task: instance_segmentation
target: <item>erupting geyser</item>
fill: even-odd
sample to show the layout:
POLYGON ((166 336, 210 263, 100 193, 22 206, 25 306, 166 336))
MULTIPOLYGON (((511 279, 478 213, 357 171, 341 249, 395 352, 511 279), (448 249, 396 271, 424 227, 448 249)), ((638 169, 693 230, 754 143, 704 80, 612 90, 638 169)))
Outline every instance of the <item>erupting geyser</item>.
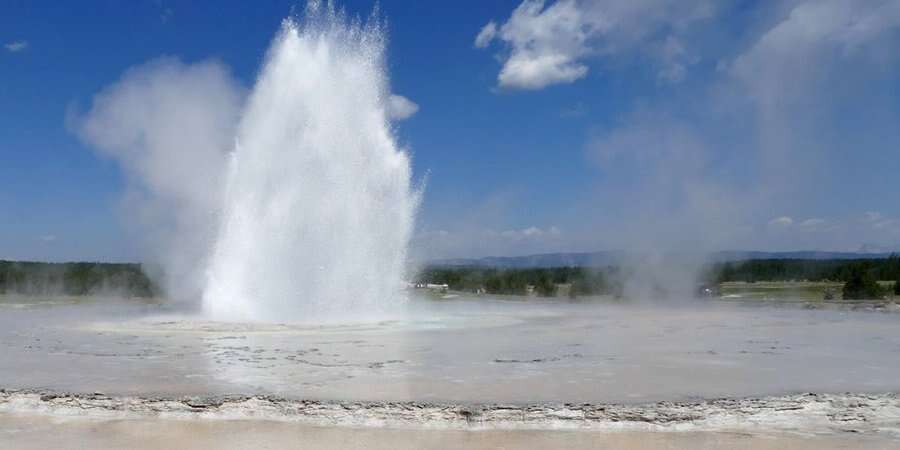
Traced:
POLYGON ((416 200, 410 185, 410 160, 394 141, 388 115, 389 92, 384 61, 383 31, 374 19, 369 25, 351 22, 331 8, 312 2, 302 23, 287 19, 273 44, 238 125, 235 148, 230 158, 218 233, 211 255, 203 298, 204 311, 219 320, 324 320, 377 313, 398 301, 416 200))
POLYGON ((119 80, 95 95, 91 110, 82 117, 71 117, 70 124, 84 141, 120 163, 128 181, 127 216, 139 225, 149 257, 166 269, 160 281, 170 298, 181 301, 202 301, 204 310, 212 319, 234 321, 262 320, 291 321, 357 320, 380 316, 404 297, 401 289, 417 197, 410 185, 410 164, 407 154, 395 144, 390 119, 400 117, 395 104, 405 105, 407 117, 415 104, 390 94, 386 69, 384 29, 376 14, 368 23, 350 19, 327 2, 309 1, 304 19, 286 19, 271 46, 254 87, 247 93, 219 61, 185 64, 167 56, 130 69, 119 80))

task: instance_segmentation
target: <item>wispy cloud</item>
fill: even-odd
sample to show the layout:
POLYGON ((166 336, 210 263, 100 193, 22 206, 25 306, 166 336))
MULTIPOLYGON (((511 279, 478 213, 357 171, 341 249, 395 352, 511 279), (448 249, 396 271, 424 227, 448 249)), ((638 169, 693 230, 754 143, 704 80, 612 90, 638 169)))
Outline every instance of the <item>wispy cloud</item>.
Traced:
POLYGON ((826 230, 829 226, 829 222, 822 218, 811 218, 804 220, 798 224, 799 229, 806 232, 818 232, 826 230))
MULTIPOLYGON (((684 94, 635 104, 635 112, 616 125, 603 124, 588 143, 589 155, 600 163, 606 180, 622 175, 620 184, 604 183, 617 189, 601 199, 608 202, 627 197, 625 208, 642 204, 647 214, 615 223, 610 232, 628 234, 628 230, 643 229, 642 236, 665 236, 668 230, 682 228, 678 235, 654 244, 679 243, 695 233, 704 244, 761 247, 855 248, 861 240, 890 241, 887 223, 876 233, 872 228, 886 219, 871 210, 861 224, 862 210, 849 217, 828 217, 828 210, 810 206, 806 212, 793 211, 800 205, 815 205, 829 192, 843 190, 843 180, 820 175, 845 171, 850 151, 858 161, 890 152, 889 145, 898 138, 894 126, 898 115, 896 105, 879 94, 896 84, 900 23, 900 2, 849 2, 837 0, 809 0, 777 3, 766 18, 747 31, 746 42, 707 50, 702 59, 726 61, 719 70, 709 71, 710 80, 685 89, 684 94), (772 217, 772 210, 792 211, 790 215, 772 217), (847 122, 848 115, 874 119, 847 122)), ((703 46, 689 40, 681 41, 687 54, 695 54, 703 46)), ((669 54, 679 54, 679 46, 672 44, 669 54)), ((879 198, 883 192, 872 192, 872 199, 879 198)))
POLYGON ((497 25, 495 21, 491 21, 484 26, 476 37, 475 42, 475 48, 483 48, 487 47, 496 36, 497 32, 497 25))
POLYGON ((564 108, 559 112, 560 117, 565 118, 578 118, 583 117, 588 114, 589 110, 586 104, 582 102, 579 102, 569 107, 564 108))
POLYGON ((8 51, 14 53, 20 52, 25 50, 29 47, 29 43, 24 40, 19 40, 4 44, 4 48, 8 51))
POLYGON ((565 233, 557 226, 540 227, 536 226, 529 226, 521 229, 517 228, 499 231, 493 228, 461 228, 450 230, 443 229, 419 232, 413 239, 414 252, 419 260, 424 260, 459 257, 475 257, 541 253, 558 250, 566 238, 565 233))
POLYGON ((900 235, 900 219, 883 219, 885 220, 880 220, 872 225, 872 228, 876 230, 882 231, 896 235, 900 235))
POLYGON ((164 8, 163 8, 160 14, 160 20, 163 25, 167 24, 172 17, 174 13, 173 9, 168 7, 164 8))
POLYGON ((532 239, 555 238, 560 237, 562 233, 558 227, 552 226, 546 229, 542 229, 536 226, 533 226, 517 230, 516 229, 506 230, 499 233, 501 237, 514 240, 532 239))
POLYGON ((883 217, 881 213, 876 211, 868 211, 864 213, 864 219, 869 222, 876 222, 882 219, 883 217))
POLYGON ((53 242, 57 240, 57 236, 50 234, 46 235, 39 236, 39 240, 43 242, 48 243, 53 242))
POLYGON ((794 222, 792 218, 787 216, 782 216, 773 219, 768 222, 768 225, 772 227, 787 227, 791 226, 794 222))

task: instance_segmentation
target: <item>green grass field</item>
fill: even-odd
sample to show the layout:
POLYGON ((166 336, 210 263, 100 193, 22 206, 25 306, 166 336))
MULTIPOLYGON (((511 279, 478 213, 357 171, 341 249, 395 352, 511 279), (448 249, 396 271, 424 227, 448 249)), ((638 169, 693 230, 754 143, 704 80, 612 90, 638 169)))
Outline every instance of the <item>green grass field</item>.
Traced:
MULTIPOLYGON (((831 291, 834 296, 833 300, 841 300, 842 282, 821 282, 791 281, 789 282, 757 282, 753 283, 739 282, 727 282, 721 284, 721 295, 726 300, 731 299, 738 300, 742 299, 755 300, 791 301, 805 302, 814 301, 824 301, 826 291, 831 291)), ((893 300, 892 290, 893 282, 889 281, 881 281, 879 282, 888 292, 887 300, 893 300)))

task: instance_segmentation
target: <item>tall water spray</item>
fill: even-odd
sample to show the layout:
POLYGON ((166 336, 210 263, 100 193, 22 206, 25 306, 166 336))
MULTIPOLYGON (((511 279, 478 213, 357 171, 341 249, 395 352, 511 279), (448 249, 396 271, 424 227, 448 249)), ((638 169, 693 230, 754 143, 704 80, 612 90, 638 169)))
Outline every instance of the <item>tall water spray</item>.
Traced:
POLYGON ((331 320, 376 315, 400 301, 399 289, 403 274, 417 197, 410 187, 410 166, 407 154, 396 145, 387 114, 389 92, 384 60, 385 38, 377 19, 364 25, 316 2, 310 2, 305 21, 286 20, 272 46, 237 127, 235 148, 230 158, 218 233, 210 257, 203 299, 204 311, 214 318, 226 320, 331 320))

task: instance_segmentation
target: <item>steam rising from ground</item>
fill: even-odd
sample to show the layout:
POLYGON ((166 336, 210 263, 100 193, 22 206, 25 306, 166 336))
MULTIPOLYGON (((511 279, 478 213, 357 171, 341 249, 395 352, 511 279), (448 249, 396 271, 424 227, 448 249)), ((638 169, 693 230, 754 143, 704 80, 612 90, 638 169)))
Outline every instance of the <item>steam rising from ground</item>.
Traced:
POLYGON ((203 274, 216 229, 217 213, 222 201, 226 156, 233 147, 235 130, 241 111, 244 91, 221 63, 210 61, 187 65, 174 58, 161 58, 127 70, 122 79, 97 94, 89 114, 73 120, 79 136, 98 150, 102 155, 111 157, 121 164, 128 178, 128 190, 123 200, 124 216, 138 228, 149 257, 165 269, 164 286, 168 293, 180 299, 197 298, 203 287, 203 274))
MULTIPOLYGON (((869 242, 888 251, 900 248, 900 223, 895 205, 900 113, 894 94, 900 66, 900 3, 895 1, 795 0, 753 2, 674 0, 523 0, 504 17, 484 17, 486 24, 473 38, 476 47, 496 50, 498 88, 505 90, 566 90, 556 85, 598 83, 591 75, 609 79, 598 85, 634 92, 625 107, 618 107, 615 94, 608 106, 603 98, 580 100, 575 109, 598 118, 586 135, 585 152, 597 171, 574 198, 566 198, 567 210, 548 218, 532 218, 519 213, 532 193, 543 194, 543 185, 499 206, 484 204, 497 211, 506 205, 508 218, 486 220, 474 215, 468 224, 443 227, 428 236, 436 257, 459 257, 458 242, 477 241, 466 257, 595 250, 622 250, 633 254, 625 264, 660 281, 679 271, 693 279, 704 262, 703 254, 720 250, 862 250, 869 242), (526 250, 521 243, 499 238, 484 244, 483 228, 505 227, 507 223, 560 227, 561 235, 532 238, 526 250)), ((523 92, 516 95, 542 99, 551 95, 523 92)), ((575 122, 579 117, 563 117, 561 122, 575 122)))
POLYGON ((394 142, 389 119, 399 120, 413 115, 419 106, 403 97, 390 94, 384 62, 385 39, 377 17, 366 24, 350 20, 331 6, 310 1, 303 21, 286 20, 275 40, 253 91, 248 96, 220 62, 210 61, 188 65, 167 57, 128 70, 120 81, 99 92, 89 113, 70 122, 82 139, 123 165, 130 187, 124 201, 129 216, 139 224, 150 253, 164 267, 166 292, 174 298, 196 299, 202 296, 205 310, 219 318, 239 320, 264 319, 310 320, 338 314, 369 313, 394 299, 402 278, 416 197, 410 190, 409 158, 394 142))

